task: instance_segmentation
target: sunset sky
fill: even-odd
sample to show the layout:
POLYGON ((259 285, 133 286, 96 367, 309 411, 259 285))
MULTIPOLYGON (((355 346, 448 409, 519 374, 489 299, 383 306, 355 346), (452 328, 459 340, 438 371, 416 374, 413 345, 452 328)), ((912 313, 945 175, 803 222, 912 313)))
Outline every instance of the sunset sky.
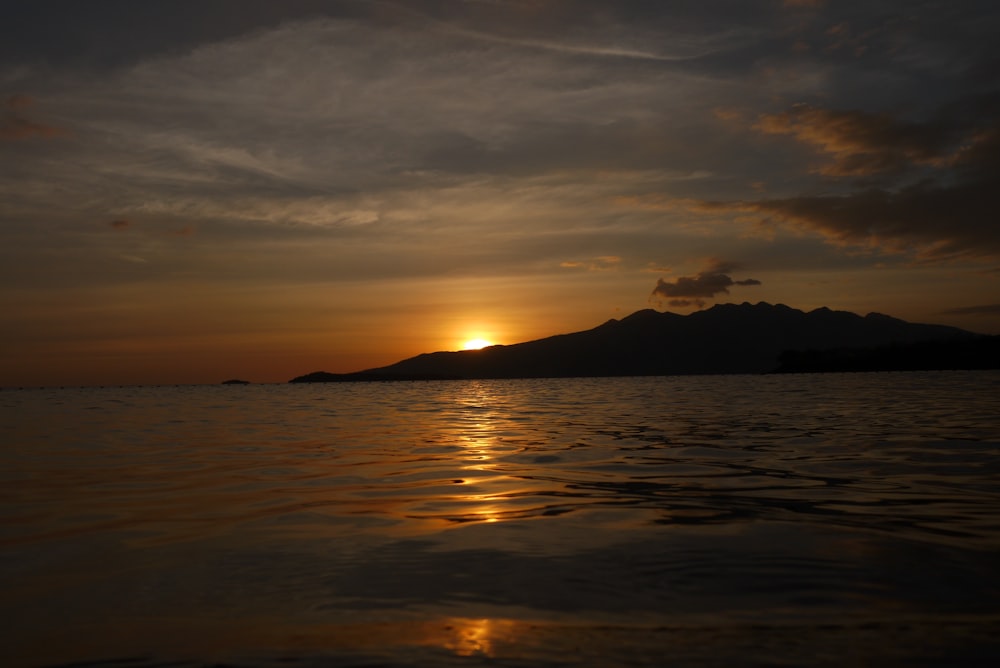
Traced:
POLYGON ((768 0, 613 2, 522 0, 283 0, 38 1, 5 4, 0 33, 0 386, 218 382, 233 377, 276 383, 314 370, 351 371, 383 365, 423 352, 459 349, 469 338, 509 344, 581 329, 649 307, 686 313, 721 302, 766 301, 808 310, 821 306, 1000 333, 1000 10, 997 1, 768 0))

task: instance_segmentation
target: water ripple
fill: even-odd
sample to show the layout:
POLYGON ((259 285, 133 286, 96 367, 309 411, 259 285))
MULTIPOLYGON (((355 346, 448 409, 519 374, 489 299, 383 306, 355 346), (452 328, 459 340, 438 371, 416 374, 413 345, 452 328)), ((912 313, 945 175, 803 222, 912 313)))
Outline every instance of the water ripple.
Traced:
MULTIPOLYGON (((815 640, 875 637, 858 625, 911 624, 901 635, 914 643, 925 628, 955 625, 953 648, 972 632, 978 648, 1000 614, 1000 410, 996 372, 810 376, 596 379, 326 385, 4 391, 0 439, 0 570, 5 582, 2 609, 20 648, 38 648, 53 632, 65 642, 52 644, 52 663, 95 657, 93 665, 163 666, 148 652, 189 645, 193 627, 218 629, 204 646, 236 664, 250 627, 277 647, 292 647, 291 638, 312 637, 316 654, 363 662, 375 655, 396 666, 418 646, 442 666, 475 645, 483 658, 529 656, 526 665, 560 665, 561 655, 542 648, 557 627, 586 646, 594 629, 610 628, 606 650, 626 636, 653 652, 678 634, 650 632, 684 622, 692 635, 738 637, 745 623, 770 624, 788 652, 786 629, 807 623, 815 640), (353 624, 389 624, 406 649, 371 655, 373 644, 330 640, 353 624), (493 642, 468 619, 490 620, 493 642), (138 657, 102 663, 102 656, 138 657)), ((622 666, 656 663, 618 653, 622 666)))

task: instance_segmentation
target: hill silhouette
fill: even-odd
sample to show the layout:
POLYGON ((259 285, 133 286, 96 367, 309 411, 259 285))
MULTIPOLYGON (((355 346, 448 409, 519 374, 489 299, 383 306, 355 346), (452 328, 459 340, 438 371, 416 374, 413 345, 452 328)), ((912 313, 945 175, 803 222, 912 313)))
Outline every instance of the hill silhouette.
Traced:
POLYGON ((904 343, 894 342, 883 346, 860 348, 841 348, 783 352, 779 358, 779 365, 775 373, 804 373, 856 371, 890 371, 964 369, 1000 369, 1000 336, 984 336, 970 339, 933 340, 904 343))
POLYGON ((753 373, 775 371, 783 352, 877 347, 928 341, 967 341, 981 337, 968 331, 941 325, 911 323, 878 313, 863 315, 821 308, 806 313, 783 304, 721 304, 686 315, 643 309, 620 320, 612 319, 593 329, 510 345, 497 345, 478 350, 425 353, 388 366, 345 374, 317 372, 295 378, 290 382, 333 382, 379 380, 458 379, 753 373))

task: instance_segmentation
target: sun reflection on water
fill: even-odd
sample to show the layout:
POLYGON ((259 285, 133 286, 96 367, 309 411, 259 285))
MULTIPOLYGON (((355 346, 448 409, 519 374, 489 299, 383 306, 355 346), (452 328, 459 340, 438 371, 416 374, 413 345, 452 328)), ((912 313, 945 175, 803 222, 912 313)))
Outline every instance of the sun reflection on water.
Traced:
POLYGON ((506 489, 498 493, 496 489, 498 483, 508 483, 508 479, 499 472, 498 456, 509 451, 498 431, 498 425, 503 418, 497 406, 500 399, 495 385, 487 383, 471 383, 465 386, 466 393, 458 399, 458 409, 471 418, 462 422, 462 431, 455 436, 462 450, 463 470, 470 473, 468 484, 480 490, 488 486, 490 491, 479 491, 458 497, 464 504, 459 513, 463 522, 474 521, 492 523, 503 521, 506 489))
POLYGON ((509 465, 502 460, 522 448, 510 441, 510 410, 505 404, 506 398, 500 394, 496 383, 475 382, 464 385, 463 393, 456 401, 459 414, 466 419, 460 421, 460 429, 451 435, 452 441, 461 448, 462 468, 467 474, 468 493, 454 499, 461 504, 449 518, 453 522, 473 522, 494 523, 509 520, 516 516, 512 503, 523 486, 523 482, 509 473, 509 465))
POLYGON ((496 621, 488 619, 453 619, 444 629, 451 634, 443 638, 442 646, 460 656, 472 656, 477 655, 494 656, 493 644, 497 629, 495 629, 496 621))

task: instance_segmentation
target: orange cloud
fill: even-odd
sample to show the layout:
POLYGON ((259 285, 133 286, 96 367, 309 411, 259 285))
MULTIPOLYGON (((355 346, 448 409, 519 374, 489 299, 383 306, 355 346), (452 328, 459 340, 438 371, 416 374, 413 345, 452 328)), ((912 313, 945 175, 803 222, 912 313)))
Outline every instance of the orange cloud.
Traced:
POLYGON ((869 176, 882 173, 899 173, 912 166, 938 167, 936 175, 921 174, 921 180, 893 188, 873 187, 842 194, 807 195, 746 201, 712 202, 700 201, 686 202, 689 209, 704 213, 721 213, 758 215, 762 224, 784 223, 794 228, 815 230, 837 245, 869 246, 885 251, 911 253, 920 258, 937 260, 963 256, 992 257, 1000 255, 1000 243, 994 222, 1000 171, 1000 135, 991 116, 974 125, 965 120, 929 123, 909 123, 884 114, 820 109, 800 104, 785 113, 761 116, 756 129, 766 133, 791 135, 833 157, 833 163, 818 171, 827 176, 869 176))
POLYGON ((565 261, 561 263, 559 267, 575 269, 585 269, 589 271, 604 271, 617 268, 621 261, 621 258, 617 256, 600 256, 584 261, 565 261))
POLYGON ((24 112, 34 105, 34 99, 30 95, 16 94, 7 98, 4 104, 6 108, 0 115, 0 140, 14 141, 35 138, 50 138, 65 135, 66 131, 60 128, 44 124, 25 117, 24 112))
POLYGON ((654 203, 659 207, 680 206, 704 214, 726 213, 756 218, 760 226, 786 225, 794 229, 817 231, 835 245, 877 248, 883 251, 906 253, 922 259, 939 260, 960 257, 1000 257, 1000 239, 996 232, 996 194, 1000 188, 1000 134, 991 111, 978 120, 940 118, 935 122, 921 123, 904 121, 885 114, 823 109, 799 104, 786 112, 760 116, 755 129, 767 134, 788 134, 832 157, 832 162, 816 171, 828 177, 883 176, 904 176, 893 188, 889 178, 880 188, 869 185, 851 192, 736 201, 675 200, 654 203), (936 168, 919 172, 919 182, 908 178, 907 170, 914 167, 936 168))
POLYGON ((945 126, 933 123, 913 123, 900 120, 886 114, 875 114, 854 110, 840 111, 819 108, 800 103, 783 113, 761 115, 754 128, 765 134, 784 134, 793 136, 799 142, 813 146, 832 157, 832 163, 820 167, 816 172, 828 176, 865 176, 888 172, 896 172, 915 164, 945 166, 953 163, 952 137, 945 126))
POLYGON ((742 116, 738 110, 730 108, 717 107, 712 110, 713 117, 723 121, 736 121, 741 120, 742 116))
POLYGON ((117 219, 119 220, 114 220, 109 223, 109 226, 115 229, 120 230, 126 229, 131 226, 130 221, 122 219, 117 219))

